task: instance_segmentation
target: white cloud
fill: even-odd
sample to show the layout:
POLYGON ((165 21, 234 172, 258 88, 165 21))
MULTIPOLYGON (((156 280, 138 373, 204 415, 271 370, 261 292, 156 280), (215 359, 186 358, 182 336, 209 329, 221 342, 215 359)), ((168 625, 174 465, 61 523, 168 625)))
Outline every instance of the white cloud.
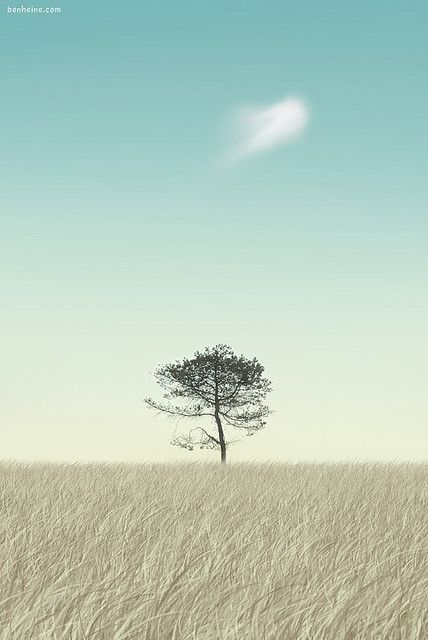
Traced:
POLYGON ((235 120, 235 133, 237 137, 237 142, 230 158, 232 162, 240 159, 269 149, 273 147, 290 143, 302 133, 308 121, 308 108, 301 98, 290 97, 278 103, 264 108, 256 108, 248 107, 239 111, 235 120))

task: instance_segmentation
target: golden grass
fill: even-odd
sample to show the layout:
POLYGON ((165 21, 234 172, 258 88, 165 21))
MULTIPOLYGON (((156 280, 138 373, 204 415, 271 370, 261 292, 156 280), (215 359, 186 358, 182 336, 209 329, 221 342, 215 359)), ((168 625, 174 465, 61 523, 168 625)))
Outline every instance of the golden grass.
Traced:
POLYGON ((322 640, 427 640, 428 634, 428 464, 232 464, 225 467, 216 464, 72 465, 1 463, 0 468, 1 501, 0 610, 1 640, 322 640))

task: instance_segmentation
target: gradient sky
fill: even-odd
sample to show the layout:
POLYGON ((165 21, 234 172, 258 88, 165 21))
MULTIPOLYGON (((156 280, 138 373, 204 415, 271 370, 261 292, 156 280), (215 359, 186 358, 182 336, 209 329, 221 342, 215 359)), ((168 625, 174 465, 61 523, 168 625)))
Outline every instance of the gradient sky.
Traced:
POLYGON ((427 345, 428 307, 428 229, 426 203, 428 12, 426 2, 252 1, 112 3, 53 0, 39 4, 63 7, 61 15, 7 15, 7 2, 0 2, 1 101, 0 108, 1 192, 1 351, 2 457, 17 459, 82 460, 216 460, 218 453, 180 450, 169 445, 175 423, 147 412, 141 398, 156 391, 150 372, 157 366, 221 341, 262 362, 275 387, 270 403, 275 410, 264 432, 230 448, 230 460, 428 459, 428 386, 427 345), (226 167, 221 163, 230 141, 230 120, 241 105, 266 106, 295 95, 304 99, 310 110, 310 123, 299 140, 226 167))

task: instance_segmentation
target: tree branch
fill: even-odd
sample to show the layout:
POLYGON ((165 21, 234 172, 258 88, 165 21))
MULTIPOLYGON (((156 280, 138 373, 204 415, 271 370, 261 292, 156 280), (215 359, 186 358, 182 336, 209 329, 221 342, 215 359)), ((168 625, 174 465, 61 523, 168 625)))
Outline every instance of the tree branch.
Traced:
POLYGON ((166 413, 173 416, 187 417, 192 418, 205 416, 209 416, 213 417, 215 415, 212 413, 204 412, 197 410, 191 410, 189 409, 176 407, 163 405, 154 401, 150 398, 144 400, 148 406, 160 412, 166 413))

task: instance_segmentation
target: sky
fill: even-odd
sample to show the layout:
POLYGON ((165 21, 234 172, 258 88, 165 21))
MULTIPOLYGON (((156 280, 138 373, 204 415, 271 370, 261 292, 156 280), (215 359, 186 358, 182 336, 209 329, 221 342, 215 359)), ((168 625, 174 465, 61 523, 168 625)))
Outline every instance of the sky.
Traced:
POLYGON ((273 412, 264 431, 230 448, 230 460, 426 460, 428 456, 427 330, 428 322, 428 233, 426 197, 428 10, 425 2, 263 1, 204 1, 124 3, 41 0, 35 6, 62 8, 61 14, 16 14, 0 1, 0 150, 1 426, 3 459, 69 461, 141 461, 216 460, 218 452, 186 451, 169 445, 177 424, 147 411, 142 398, 158 394, 152 373, 156 367, 218 343, 230 344, 237 353, 259 358, 275 388, 269 399, 273 412), (288 131, 290 100, 300 118, 288 131))

